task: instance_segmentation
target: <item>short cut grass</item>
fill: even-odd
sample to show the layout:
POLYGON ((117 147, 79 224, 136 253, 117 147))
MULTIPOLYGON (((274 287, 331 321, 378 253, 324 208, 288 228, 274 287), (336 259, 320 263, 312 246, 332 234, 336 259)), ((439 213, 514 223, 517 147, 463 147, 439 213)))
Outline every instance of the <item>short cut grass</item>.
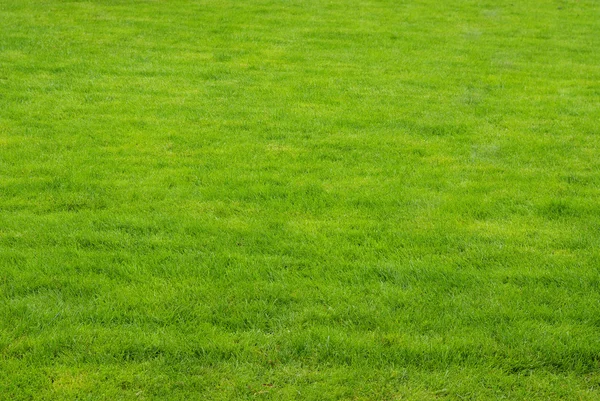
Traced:
POLYGON ((593 0, 247 0, 0 0, 0 398, 8 400, 294 400, 517 400, 600 399, 600 2, 593 0))

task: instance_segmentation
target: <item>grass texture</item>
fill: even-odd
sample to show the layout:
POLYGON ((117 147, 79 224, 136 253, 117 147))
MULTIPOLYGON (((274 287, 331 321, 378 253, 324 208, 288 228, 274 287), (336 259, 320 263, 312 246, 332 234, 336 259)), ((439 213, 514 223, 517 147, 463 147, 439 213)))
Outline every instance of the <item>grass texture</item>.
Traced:
POLYGON ((168 0, 0 0, 0 400, 599 400, 600 391, 600 3, 595 0, 168 0))

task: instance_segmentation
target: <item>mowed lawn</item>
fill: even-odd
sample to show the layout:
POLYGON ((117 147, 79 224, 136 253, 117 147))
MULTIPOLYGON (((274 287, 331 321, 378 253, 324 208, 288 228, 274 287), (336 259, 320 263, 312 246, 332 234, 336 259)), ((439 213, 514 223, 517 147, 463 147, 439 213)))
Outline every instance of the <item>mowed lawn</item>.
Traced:
POLYGON ((600 400, 600 3, 596 0, 199 0, 0 0, 0 400, 521 400, 600 400))

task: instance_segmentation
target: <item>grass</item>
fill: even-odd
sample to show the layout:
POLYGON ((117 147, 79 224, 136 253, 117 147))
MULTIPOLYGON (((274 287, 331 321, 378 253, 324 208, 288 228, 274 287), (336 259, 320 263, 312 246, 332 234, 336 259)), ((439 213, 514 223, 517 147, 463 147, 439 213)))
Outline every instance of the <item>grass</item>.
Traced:
POLYGON ((134 1, 0 0, 0 400, 233 400, 237 399, 306 400, 539 400, 600 398, 600 5, 596 0, 493 1, 489 0, 365 0, 134 1))

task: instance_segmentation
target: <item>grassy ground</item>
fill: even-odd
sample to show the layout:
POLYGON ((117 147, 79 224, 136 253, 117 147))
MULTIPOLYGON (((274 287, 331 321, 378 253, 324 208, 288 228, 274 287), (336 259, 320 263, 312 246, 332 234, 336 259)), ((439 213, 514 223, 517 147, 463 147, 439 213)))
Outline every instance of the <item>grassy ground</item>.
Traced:
POLYGON ((270 0, 132 1, 0 0, 0 400, 192 399, 323 400, 600 399, 600 3, 595 0, 450 0, 270 0))

